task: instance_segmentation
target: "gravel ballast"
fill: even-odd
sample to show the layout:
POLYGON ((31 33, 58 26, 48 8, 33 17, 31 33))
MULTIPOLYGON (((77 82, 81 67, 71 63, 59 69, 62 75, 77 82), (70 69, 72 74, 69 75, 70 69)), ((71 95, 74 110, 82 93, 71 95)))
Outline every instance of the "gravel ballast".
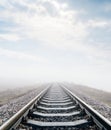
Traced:
MULTIPOLYGON (((72 84, 69 85, 67 85, 67 88, 81 99, 84 101, 96 110, 102 115, 106 118, 111 121, 111 108, 108 104, 107 106, 107 103, 103 103, 102 101, 97 100, 95 96, 94 97, 93 99, 92 96, 90 98, 90 92, 89 95, 86 93, 85 94, 85 89, 87 89, 87 86, 86 88, 83 86, 76 85, 72 84)), ((100 91, 98 90, 94 89, 94 91, 100 91)), ((101 93, 98 95, 96 96, 101 96, 101 93)))
MULTIPOLYGON (((38 87, 37 89, 26 94, 22 96, 9 101, 8 103, 0 107, 0 125, 4 123, 5 122, 16 113, 30 101, 36 96, 40 93, 41 89, 42 91, 44 87, 38 87)), ((93 99, 92 95, 91 97, 89 92, 89 95, 84 92, 86 91, 82 91, 82 89, 86 89, 87 88, 82 88, 77 86, 73 84, 68 84, 64 86, 66 86, 66 87, 79 97, 83 100, 88 104, 91 106, 105 117, 109 120, 111 121, 111 107, 110 107, 106 104, 102 102, 101 102, 94 97, 93 99)), ((98 96, 100 96, 99 94, 98 96)))
POLYGON ((4 105, 0 107, 0 125, 1 125, 5 122, 16 113, 30 101, 42 91, 44 87, 42 85, 41 87, 37 87, 39 88, 32 90, 34 91, 29 92, 22 96, 9 101, 9 102, 4 105))

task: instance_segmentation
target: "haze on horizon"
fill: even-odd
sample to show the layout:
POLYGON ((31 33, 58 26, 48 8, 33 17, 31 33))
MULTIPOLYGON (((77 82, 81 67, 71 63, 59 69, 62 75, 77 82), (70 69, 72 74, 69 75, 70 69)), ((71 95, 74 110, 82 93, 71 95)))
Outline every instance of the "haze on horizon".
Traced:
POLYGON ((96 88, 108 91, 111 91, 111 26, 111 0, 83 0, 63 0, 1 0, 0 3, 0 86, 15 86, 35 84, 39 82, 50 82, 54 81, 63 82, 73 82, 79 84, 87 85, 96 88))

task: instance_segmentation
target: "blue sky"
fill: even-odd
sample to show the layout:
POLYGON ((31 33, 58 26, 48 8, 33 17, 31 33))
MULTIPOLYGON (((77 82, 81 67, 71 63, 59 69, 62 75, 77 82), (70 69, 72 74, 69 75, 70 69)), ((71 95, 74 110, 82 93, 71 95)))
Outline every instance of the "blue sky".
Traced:
POLYGON ((110 79, 111 75, 111 18, 111 1, 109 0, 57 0, 1 0, 0 3, 0 83, 14 86, 21 85, 34 84, 38 82, 55 81, 64 81, 77 83, 82 84, 109 91, 111 91, 111 83, 110 79))

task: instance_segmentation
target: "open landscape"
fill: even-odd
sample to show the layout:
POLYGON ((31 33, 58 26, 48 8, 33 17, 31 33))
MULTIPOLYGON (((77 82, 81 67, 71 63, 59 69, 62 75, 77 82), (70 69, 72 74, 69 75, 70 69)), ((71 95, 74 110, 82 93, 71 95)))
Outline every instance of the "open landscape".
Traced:
POLYGON ((84 94, 84 96, 88 95, 86 96, 89 97, 97 101, 105 104, 111 107, 111 92, 104 91, 99 89, 97 89, 90 87, 81 85, 73 84, 69 84, 68 87, 69 88, 74 91, 75 94, 84 94))
POLYGON ((27 86, 23 87, 13 88, 9 88, 4 90, 0 90, 0 106, 1 106, 9 102, 14 99, 16 99, 25 95, 26 94, 30 93, 32 91, 36 91, 36 89, 40 88, 38 89, 43 89, 39 87, 41 86, 39 85, 36 86, 31 86, 25 87, 27 86))
POLYGON ((111 0, 83 0, 59 0, 0 0, 0 130, 41 130, 49 130, 55 128, 54 130, 62 130, 65 128, 68 130, 111 130, 111 34, 111 0))
MULTIPOLYGON (((47 87, 47 84, 43 84, 45 85, 39 85, 35 87, 36 86, 30 87, 24 87, 21 89, 16 88, 14 89, 10 89, 0 92, 1 93, 0 98, 1 103, 0 112, 0 118, 1 124, 6 121, 12 116, 25 105, 32 99, 42 90, 47 87)), ((104 116, 110 120, 111 120, 111 114, 110 116, 111 110, 111 94, 107 92, 103 91, 97 89, 84 86, 74 84, 70 84, 66 83, 65 86, 75 94, 83 100, 90 105, 96 110, 104 116)))
POLYGON ((1 93, 0 98, 1 105, 0 108, 0 125, 4 123, 5 122, 16 113, 30 101, 36 96, 44 89, 44 85, 38 85, 36 86, 24 87, 11 89, 5 90, 1 92, 0 93, 1 93))
POLYGON ((67 84, 67 88, 70 90, 81 99, 84 101, 96 110, 105 117, 109 120, 111 121, 111 93, 109 92, 104 91, 97 89, 85 86, 73 84, 67 84))

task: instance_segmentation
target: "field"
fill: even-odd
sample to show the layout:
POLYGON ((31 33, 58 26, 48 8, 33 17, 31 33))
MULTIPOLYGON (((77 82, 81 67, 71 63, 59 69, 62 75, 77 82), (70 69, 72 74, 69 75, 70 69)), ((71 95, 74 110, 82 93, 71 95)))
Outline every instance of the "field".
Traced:
MULTIPOLYGON (((47 85, 46 84, 44 85, 39 85, 35 87, 36 86, 28 87, 18 88, 5 90, 0 92, 0 106, 1 104, 0 111, 0 116, 1 124, 7 120, 12 116, 25 105, 36 96, 40 93, 40 91, 44 89, 47 85)), ((106 92, 96 89, 84 86, 72 84, 64 84, 66 87, 83 100, 104 116, 111 121, 111 93, 106 92)))
POLYGON ((14 88, 2 90, 0 90, 0 106, 1 106, 9 102, 10 100, 15 99, 24 95, 30 92, 35 90, 41 86, 36 87, 38 86, 28 86, 28 87, 14 88))
POLYGON ((108 105, 111 107, 111 92, 108 92, 93 88, 85 86, 79 85, 72 84, 68 85, 68 88, 74 92, 76 94, 80 93, 78 94, 82 93, 81 94, 89 97, 95 100, 108 105))
MULTIPOLYGON (((93 99, 106 104, 110 106, 111 106, 111 92, 107 92, 93 88, 80 85, 71 84, 69 85, 68 86, 68 87, 71 91, 72 89, 74 93, 77 94, 78 94, 78 92, 86 96, 86 95, 93 99)), ((20 97, 31 91, 35 91, 33 90, 38 88, 34 86, 31 87, 27 87, 17 88, 11 89, 1 90, 0 93, 0 106, 4 104, 5 104, 12 99, 20 97)))

